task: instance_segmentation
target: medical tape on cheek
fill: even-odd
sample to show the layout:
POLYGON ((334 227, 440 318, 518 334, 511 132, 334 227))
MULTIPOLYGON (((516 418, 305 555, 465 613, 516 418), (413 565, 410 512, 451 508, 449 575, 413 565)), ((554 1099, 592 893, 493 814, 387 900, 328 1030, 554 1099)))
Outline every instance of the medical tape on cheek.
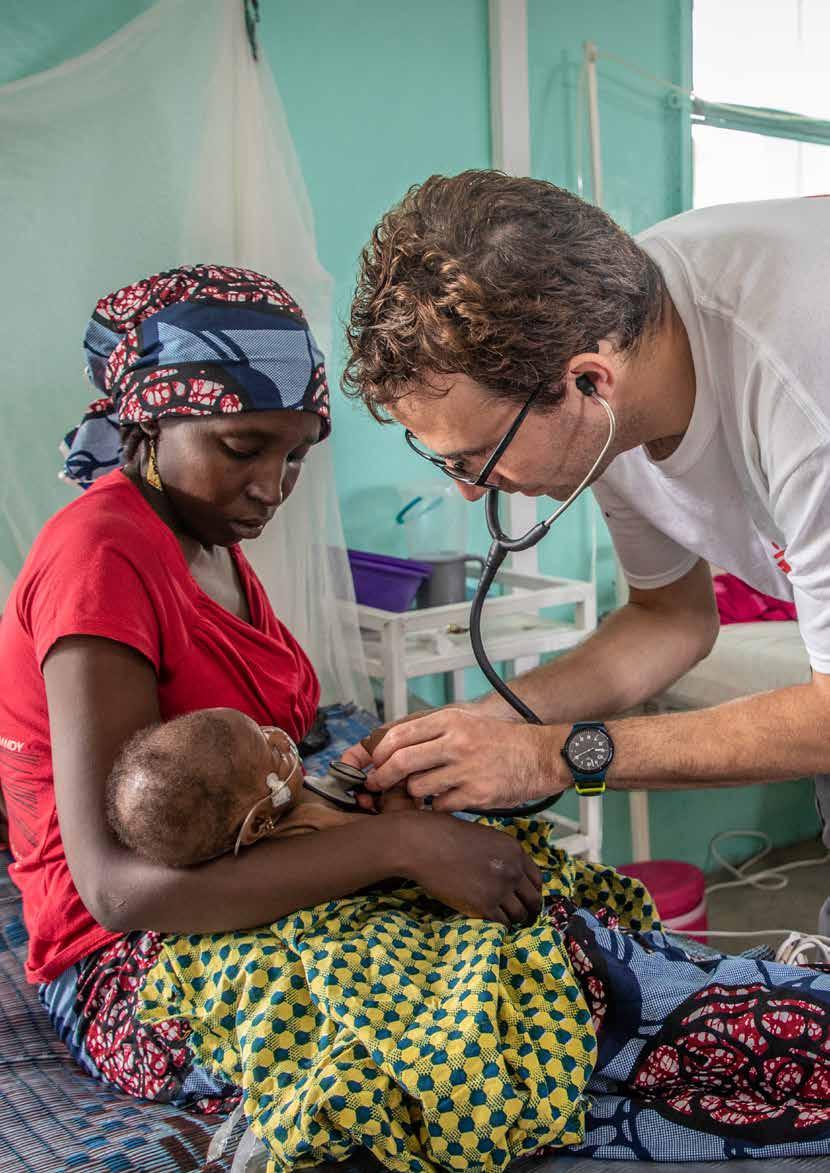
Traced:
POLYGON ((285 805, 290 805, 293 801, 293 795, 288 781, 279 778, 278 774, 272 773, 267 776, 266 781, 270 791, 272 804, 275 808, 279 808, 285 805))
MULTIPOLYGON (((288 780, 282 780, 276 772, 269 773, 265 779, 270 795, 271 804, 275 812, 280 813, 294 806, 294 797, 290 784, 292 778, 297 768, 302 766, 297 753, 288 780)), ((255 818, 259 805, 264 799, 260 799, 247 814, 238 833, 233 851, 234 855, 238 855, 242 844, 243 837, 255 818)), ((274 815, 267 820, 273 827, 274 823, 274 815)))
POLYGON ((291 737, 284 730, 273 727, 261 727, 273 755, 275 751, 279 758, 280 765, 291 764, 287 779, 280 779, 275 773, 269 774, 266 780, 272 795, 272 803, 275 808, 286 804, 290 805, 293 801, 293 793, 291 785, 298 771, 302 774, 302 763, 298 747, 291 737), (287 752, 280 746, 270 741, 267 734, 278 731, 288 744, 287 752), (283 792, 278 793, 271 779, 276 779, 277 783, 288 790, 287 797, 283 792))

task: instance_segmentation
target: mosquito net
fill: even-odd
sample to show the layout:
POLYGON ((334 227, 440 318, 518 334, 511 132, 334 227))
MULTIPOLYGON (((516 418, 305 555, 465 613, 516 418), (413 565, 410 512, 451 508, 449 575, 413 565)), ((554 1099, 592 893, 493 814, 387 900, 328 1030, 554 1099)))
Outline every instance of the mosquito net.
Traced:
MULTIPOLYGON (((95 396, 84 376, 81 337, 97 297, 142 276, 177 265, 209 261, 252 268, 273 275, 303 306, 319 344, 328 352, 331 332, 331 281, 317 258, 310 208, 280 99, 266 61, 254 61, 246 31, 243 4, 219 0, 162 0, 93 50, 56 68, 0 88, 0 214, 9 246, 5 255, 3 312, 0 316, 0 420, 4 439, 0 480, 0 605, 42 522, 77 491, 57 478, 59 441, 95 396)), ((293 495, 258 541, 246 547, 277 612, 308 651, 320 676, 324 700, 372 701, 362 661, 352 587, 335 492, 329 443, 315 447, 293 495)))

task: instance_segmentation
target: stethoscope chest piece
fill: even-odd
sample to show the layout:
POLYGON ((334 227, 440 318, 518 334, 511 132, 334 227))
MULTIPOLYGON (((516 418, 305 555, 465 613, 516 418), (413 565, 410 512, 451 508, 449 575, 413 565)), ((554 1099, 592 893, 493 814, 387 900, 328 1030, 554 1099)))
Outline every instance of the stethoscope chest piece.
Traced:
POLYGON ((322 777, 306 776, 304 780, 305 788, 315 794, 328 800, 342 809, 353 810, 358 808, 356 792, 363 788, 367 777, 366 771, 336 759, 328 765, 328 774, 322 777))

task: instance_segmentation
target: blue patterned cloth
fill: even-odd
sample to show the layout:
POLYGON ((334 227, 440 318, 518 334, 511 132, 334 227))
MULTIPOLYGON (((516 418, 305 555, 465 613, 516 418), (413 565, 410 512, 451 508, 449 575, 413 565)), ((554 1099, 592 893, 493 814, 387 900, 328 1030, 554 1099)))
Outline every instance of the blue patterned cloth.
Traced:
POLYGON ((573 912, 564 931, 598 1024, 599 1059, 588 1088, 592 1103, 587 1115, 585 1142, 573 1150, 595 1158, 702 1162, 739 1157, 830 1156, 830 974, 744 957, 696 957, 664 933, 627 934, 606 926, 584 909, 573 912))

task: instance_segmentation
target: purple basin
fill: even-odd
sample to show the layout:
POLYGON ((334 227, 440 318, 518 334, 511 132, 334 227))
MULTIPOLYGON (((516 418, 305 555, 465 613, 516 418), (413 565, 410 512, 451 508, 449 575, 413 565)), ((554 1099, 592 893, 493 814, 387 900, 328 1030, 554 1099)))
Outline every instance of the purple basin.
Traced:
POLYGON ((416 561, 349 549, 348 554, 357 602, 390 611, 405 611, 412 605, 419 587, 432 573, 431 565, 416 561))

